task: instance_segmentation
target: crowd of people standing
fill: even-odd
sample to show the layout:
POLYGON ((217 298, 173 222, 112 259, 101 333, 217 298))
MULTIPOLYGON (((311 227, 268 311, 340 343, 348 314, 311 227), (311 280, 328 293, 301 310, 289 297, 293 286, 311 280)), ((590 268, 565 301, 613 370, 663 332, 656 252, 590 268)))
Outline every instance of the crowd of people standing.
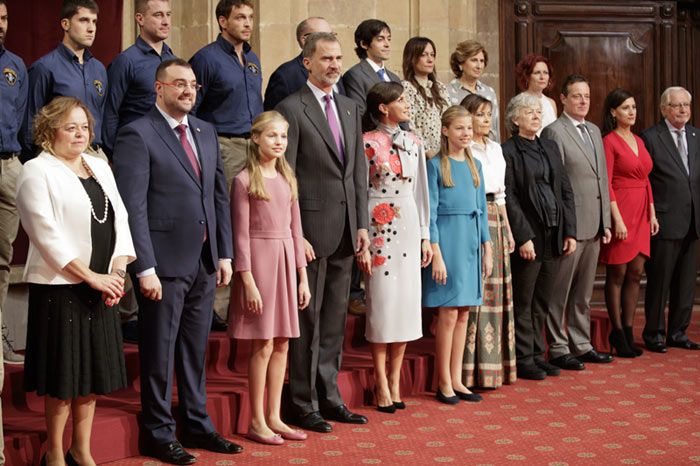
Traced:
POLYGON ((606 265, 605 301, 613 328, 608 341, 617 357, 639 357, 632 329, 642 275, 646 269, 644 347, 663 354, 668 346, 700 350, 686 335, 692 311, 700 223, 700 131, 689 124, 691 94, 681 87, 669 87, 660 97, 661 122, 635 136, 636 96, 617 88, 605 98, 602 131, 588 119, 592 86, 579 74, 563 77, 557 103, 547 95, 555 89, 554 71, 546 57, 529 53, 516 67, 521 92, 509 101, 502 116, 496 91, 481 81, 489 53, 474 39, 459 43, 448 59, 455 78, 446 85, 436 78, 437 45, 427 37, 411 37, 403 48, 402 78, 385 67, 392 51, 390 25, 376 18, 363 21, 356 29, 354 46, 359 62, 343 73, 343 48, 325 18, 311 17, 298 24, 295 38, 303 51, 273 72, 264 94, 260 61, 250 46, 255 6, 248 0, 220 0, 215 8, 220 35, 185 62, 167 46, 171 13, 169 0, 135 0, 139 37, 106 68, 89 52, 97 30, 99 7, 94 0, 64 0, 60 16, 64 38, 57 48, 26 69, 21 59, 3 47, 8 21, 7 4, 0 0, 1 200, 0 233, 0 306, 7 289, 11 247, 20 220, 31 242, 23 276, 30 285, 24 389, 46 396, 47 449, 43 465, 94 465, 89 443, 97 396, 126 386, 121 320, 138 309, 142 452, 171 464, 195 463, 187 448, 201 448, 229 455, 243 448, 217 433, 206 411, 205 355, 217 290, 226 296, 221 310, 232 338, 251 341, 248 375, 251 408, 250 439, 270 446, 307 439, 307 431, 332 432, 330 421, 364 425, 369 419, 347 409, 337 385, 350 294, 366 304, 366 339, 372 346, 377 410, 387 415, 406 408, 399 387, 406 344, 422 337, 422 314, 435 311, 436 400, 448 404, 483 401, 472 389, 494 389, 519 379, 539 379, 615 359, 591 345, 590 304, 598 261, 606 265), (172 409, 173 375, 177 384, 181 425, 177 435, 172 409), (288 365, 290 417, 282 420, 282 390, 288 365), (70 416, 73 424, 70 449, 64 453, 63 432, 70 416))

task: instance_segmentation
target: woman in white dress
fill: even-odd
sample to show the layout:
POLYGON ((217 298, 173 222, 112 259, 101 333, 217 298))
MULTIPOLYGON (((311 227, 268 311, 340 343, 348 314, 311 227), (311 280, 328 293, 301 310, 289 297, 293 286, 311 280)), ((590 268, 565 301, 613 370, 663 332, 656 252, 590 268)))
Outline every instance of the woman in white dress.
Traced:
POLYGON ((523 93, 535 96, 539 99, 542 109, 542 124, 536 136, 539 136, 543 129, 557 119, 557 109, 556 102, 544 93, 551 91, 554 85, 553 72, 549 61, 545 56, 534 54, 528 54, 517 64, 515 70, 517 83, 523 93))
POLYGON ((363 137, 368 170, 368 204, 370 220, 370 249, 358 257, 358 265, 365 274, 367 305, 365 338, 371 343, 376 381, 375 391, 379 411, 389 413, 406 408, 400 397, 400 375, 406 343, 422 337, 421 318, 421 267, 425 267, 433 260, 429 237, 429 201, 425 155, 421 139, 412 133, 401 129, 398 124, 410 120, 403 85, 393 82, 377 83, 368 93, 366 112, 363 118, 363 137), (389 373, 387 377, 387 357, 389 361, 389 373))

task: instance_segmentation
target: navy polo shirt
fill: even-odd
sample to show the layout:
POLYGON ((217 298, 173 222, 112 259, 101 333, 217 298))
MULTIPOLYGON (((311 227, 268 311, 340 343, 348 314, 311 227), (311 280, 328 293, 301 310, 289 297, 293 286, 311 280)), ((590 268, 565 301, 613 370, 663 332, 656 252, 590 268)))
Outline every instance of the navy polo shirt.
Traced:
POLYGON ((18 137, 21 127, 26 108, 28 93, 28 80, 26 68, 21 58, 0 46, 0 70, 3 74, 0 78, 0 153, 18 153, 21 149, 18 137))
MULTIPOLYGON (((33 140, 32 131, 33 119, 40 109, 57 96, 66 96, 78 98, 88 107, 95 121, 95 132, 94 143, 101 144, 102 121, 107 89, 107 73, 103 64, 92 55, 88 49, 84 50, 83 65, 79 63, 78 57, 61 42, 56 49, 36 61, 29 69, 29 96, 25 122, 22 132, 22 143, 28 151, 33 152, 33 140)), ((31 157, 35 154, 25 154, 31 157)))
POLYGON ((103 130, 102 138, 107 152, 112 150, 117 135, 118 129, 142 116, 152 108, 156 100, 156 94, 154 88, 156 69, 164 61, 176 58, 169 46, 163 43, 161 55, 139 36, 134 44, 118 55, 109 66, 108 71, 109 86, 104 113, 103 130))
POLYGON ((262 88, 262 74, 259 60, 247 42, 243 44, 244 64, 240 63, 232 44, 225 39, 220 34, 216 41, 199 50, 190 60, 198 83, 203 86, 198 95, 193 113, 198 117, 213 124, 218 134, 241 134, 250 132, 253 119, 263 111, 262 88))

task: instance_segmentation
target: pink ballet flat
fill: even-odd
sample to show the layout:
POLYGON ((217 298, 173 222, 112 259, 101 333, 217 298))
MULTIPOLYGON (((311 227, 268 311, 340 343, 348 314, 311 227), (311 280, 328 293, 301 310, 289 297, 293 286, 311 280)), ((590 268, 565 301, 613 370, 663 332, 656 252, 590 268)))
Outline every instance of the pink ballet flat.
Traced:
POLYGON ((250 430, 247 434, 248 439, 262 444, 271 445, 284 445, 284 440, 280 434, 275 434, 270 437, 264 437, 250 430))
POLYGON ((300 430, 293 430, 293 432, 288 432, 278 431, 273 429, 273 431, 284 439, 294 441, 299 441, 305 440, 309 437, 306 433, 300 430))

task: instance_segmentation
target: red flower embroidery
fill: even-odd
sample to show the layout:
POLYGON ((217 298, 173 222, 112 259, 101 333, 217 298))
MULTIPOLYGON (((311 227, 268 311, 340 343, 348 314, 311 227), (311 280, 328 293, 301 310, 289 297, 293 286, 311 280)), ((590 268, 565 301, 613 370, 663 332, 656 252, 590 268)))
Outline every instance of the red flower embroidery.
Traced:
POLYGON ((399 176, 402 172, 401 167, 401 162, 399 156, 396 154, 391 154, 389 159, 391 171, 399 176))
POLYGON ((373 208, 372 215, 376 223, 381 225, 386 224, 392 221, 395 215, 394 209, 387 203, 381 203, 373 208))
POLYGON ((385 242, 383 237, 377 237, 372 240, 372 245, 377 248, 380 248, 384 246, 385 242))
POLYGON ((382 266, 386 261, 386 257, 379 255, 373 255, 372 263, 374 267, 382 266))
POLYGON ((367 146, 369 147, 366 147, 364 152, 366 156, 367 159, 371 159, 374 155, 375 151, 374 150, 371 146, 367 146))

